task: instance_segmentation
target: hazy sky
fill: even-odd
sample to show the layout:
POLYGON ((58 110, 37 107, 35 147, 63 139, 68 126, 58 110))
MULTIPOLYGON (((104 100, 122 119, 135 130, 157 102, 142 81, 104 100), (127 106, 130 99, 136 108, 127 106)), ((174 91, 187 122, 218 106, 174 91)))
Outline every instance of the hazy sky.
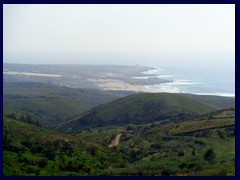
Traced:
POLYGON ((3 5, 3 30, 4 62, 19 63, 56 63, 100 64, 139 64, 160 65, 158 64, 177 65, 189 64, 210 65, 217 64, 222 66, 229 65, 234 67, 235 61, 235 5, 210 5, 205 5, 3 5))

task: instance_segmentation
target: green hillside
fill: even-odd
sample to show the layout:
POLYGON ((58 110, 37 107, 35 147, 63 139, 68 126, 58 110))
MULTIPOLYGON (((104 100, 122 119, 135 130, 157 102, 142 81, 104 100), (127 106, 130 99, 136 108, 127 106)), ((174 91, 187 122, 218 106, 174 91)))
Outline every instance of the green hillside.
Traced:
POLYGON ((208 175, 231 176, 235 174, 235 109, 226 109, 209 114, 201 115, 195 118, 171 123, 165 123, 161 121, 148 124, 94 128, 87 130, 83 130, 74 136, 58 133, 33 125, 4 117, 3 126, 3 172, 5 176, 19 175, 28 176, 67 176, 74 175, 78 176, 91 175, 109 175, 114 176, 119 175, 170 176, 168 175, 183 176, 196 175, 204 176, 208 175), (114 147, 108 147, 120 132, 121 136, 118 145, 114 147))
POLYGON ((44 126, 52 129, 62 122, 94 107, 117 99, 126 95, 121 94, 114 94, 109 92, 105 92, 97 90, 77 89, 52 85, 48 84, 40 83, 29 82, 25 83, 9 82, 3 82, 3 97, 4 115, 15 113, 18 117, 24 114, 28 114, 32 116, 36 120, 37 120, 44 126))
POLYGON ((3 175, 8 176, 90 176, 96 175, 123 176, 210 176, 235 176, 235 98, 213 96, 202 96, 187 94, 157 93, 145 93, 135 94, 131 92, 118 92, 68 88, 49 84, 31 82, 27 83, 3 82, 3 106, 4 110, 3 123, 3 175))
MULTIPOLYGON (((85 113, 71 120, 64 124, 60 130, 65 130, 68 128, 67 132, 72 132, 82 127, 100 127, 108 125, 140 124, 149 123, 156 121, 167 119, 172 120, 176 120, 180 119, 189 118, 201 114, 207 113, 216 110, 217 108, 211 104, 207 104, 202 101, 196 99, 196 94, 191 97, 185 94, 158 93, 140 93, 142 94, 131 95, 109 103, 96 107, 85 113)), ((215 100, 218 100, 218 97, 215 97, 215 100)), ((224 103, 224 101, 221 102, 224 103)))
POLYGON ((209 114, 201 115, 191 119, 187 120, 169 123, 161 121, 142 125, 128 125, 124 127, 111 127, 95 128, 90 131, 81 131, 77 136, 90 142, 97 143, 104 146, 108 146, 115 138, 117 134, 122 134, 119 145, 116 148, 118 152, 124 155, 124 157, 131 165, 120 170, 116 169, 111 170, 118 175, 141 175, 145 176, 152 175, 162 175, 166 176, 170 175, 181 176, 224 176, 228 175, 233 176, 235 173, 235 109, 224 109, 226 110, 216 111, 209 116, 209 114), (212 156, 208 157, 208 150, 213 152, 212 156))
POLYGON ((224 97, 220 96, 204 95, 198 95, 198 96, 191 94, 185 94, 186 97, 189 97, 193 99, 194 100, 196 100, 205 104, 213 107, 217 109, 223 109, 231 107, 235 107, 235 98, 233 97, 224 97))
POLYGON ((20 176, 31 176, 35 175, 44 176, 49 176, 53 175, 55 176, 84 175, 95 175, 102 174, 103 169, 113 168, 117 168, 124 165, 124 161, 122 157, 110 149, 98 145, 94 143, 90 143, 75 137, 63 134, 61 134, 36 126, 8 118, 4 118, 4 123, 3 144, 4 148, 3 155, 3 172, 5 176, 20 176))

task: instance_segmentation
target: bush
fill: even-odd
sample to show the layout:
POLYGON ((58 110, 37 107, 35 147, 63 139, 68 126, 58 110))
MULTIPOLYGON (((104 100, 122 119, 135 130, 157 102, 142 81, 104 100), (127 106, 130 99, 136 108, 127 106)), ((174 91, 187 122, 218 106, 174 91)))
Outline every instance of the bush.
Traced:
POLYGON ((163 176, 168 176, 176 174, 176 171, 173 170, 168 168, 164 168, 161 173, 163 176))
POLYGON ((91 145, 87 147, 87 151, 92 155, 94 156, 96 153, 98 148, 96 147, 98 146, 92 145, 91 145))
POLYGON ((179 168, 182 170, 187 167, 187 164, 183 162, 184 163, 179 164, 179 168))
POLYGON ((17 119, 15 113, 10 113, 12 114, 8 114, 7 117, 13 119, 17 120, 15 119, 17 119))
POLYGON ((216 155, 213 149, 211 147, 209 150, 208 148, 206 152, 205 152, 203 157, 204 159, 205 160, 211 163, 213 163, 214 159, 215 159, 216 155))
POLYGON ((195 150, 192 150, 192 156, 193 156, 197 155, 195 154, 195 150))
POLYGON ((40 168, 44 168, 46 166, 48 161, 47 158, 44 158, 40 159, 37 163, 40 168))
POLYGON ((24 151, 25 149, 26 148, 22 145, 18 143, 9 143, 8 148, 6 148, 10 151, 17 152, 24 151))
POLYGON ((128 131, 137 129, 136 128, 136 126, 132 124, 129 124, 126 129, 128 131))
POLYGON ((184 156, 184 152, 183 151, 179 151, 178 154, 178 156, 184 156))
POLYGON ((50 160, 54 160, 55 158, 55 154, 56 156, 54 149, 50 149, 46 150, 43 152, 44 156, 50 160))

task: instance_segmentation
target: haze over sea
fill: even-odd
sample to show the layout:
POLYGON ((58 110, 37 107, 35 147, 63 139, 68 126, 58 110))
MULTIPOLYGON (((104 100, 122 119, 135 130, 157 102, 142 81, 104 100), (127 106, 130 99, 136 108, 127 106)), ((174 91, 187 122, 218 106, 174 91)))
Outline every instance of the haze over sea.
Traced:
POLYGON ((5 63, 46 64, 101 64, 142 65, 155 66, 159 69, 148 73, 156 72, 156 76, 163 78, 172 80, 172 83, 167 83, 149 86, 147 87, 156 91, 189 93, 200 94, 208 94, 230 96, 234 96, 235 92, 235 4, 229 4, 126 4, 122 5, 112 4, 102 4, 54 5, 48 4, 36 5, 4 4, 3 13, 3 44, 4 48, 3 58, 5 63))
POLYGON ((173 82, 160 84, 145 86, 148 88, 157 92, 162 92, 183 93, 187 93, 203 95, 216 95, 234 97, 235 95, 235 78, 234 69, 229 67, 220 67, 216 68, 206 67, 193 66, 189 67, 177 66, 165 66, 163 67, 158 65, 153 67, 156 69, 143 72, 147 76, 142 78, 147 78, 149 74, 153 74, 160 78, 171 80, 173 82))

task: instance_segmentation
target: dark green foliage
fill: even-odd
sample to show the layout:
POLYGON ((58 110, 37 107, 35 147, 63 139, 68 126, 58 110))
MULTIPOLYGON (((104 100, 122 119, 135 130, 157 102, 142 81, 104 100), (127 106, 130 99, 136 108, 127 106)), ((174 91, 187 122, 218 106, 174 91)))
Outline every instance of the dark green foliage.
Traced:
POLYGON ((202 170, 203 168, 204 167, 200 164, 196 163, 189 163, 187 167, 188 169, 196 173, 197 172, 202 170))
POLYGON ((217 132, 220 138, 224 139, 225 138, 223 132, 219 130, 217 130, 217 132))
POLYGON ((128 131, 137 129, 136 128, 136 126, 132 124, 129 124, 126 129, 128 131))
POLYGON ((192 156, 195 156, 196 155, 195 150, 192 150, 192 156))
POLYGON ((208 149, 207 148, 206 152, 205 152, 203 157, 204 159, 205 160, 211 163, 213 163, 214 160, 216 156, 216 154, 212 148, 208 149))
POLYGON ((183 151, 179 151, 178 154, 178 156, 184 156, 184 152, 183 151))
POLYGON ((16 119, 16 117, 15 113, 10 113, 9 115, 8 113, 6 117, 13 119, 17 120, 16 119))
POLYGON ((194 143, 197 144, 202 145, 200 146, 204 146, 207 145, 203 142, 199 140, 194 140, 194 143))
POLYGON ((48 159, 46 158, 41 158, 38 162, 38 166, 41 168, 43 168, 47 165, 48 159))
POLYGON ((176 172, 173 170, 169 168, 164 168, 161 173, 164 177, 165 176, 175 175, 176 172))
POLYGON ((94 154, 95 156, 98 148, 98 147, 94 145, 89 145, 87 148, 87 150, 90 154, 94 156, 94 154))
POLYGON ((182 170, 187 167, 187 164, 183 162, 184 163, 179 164, 179 168, 182 170))

